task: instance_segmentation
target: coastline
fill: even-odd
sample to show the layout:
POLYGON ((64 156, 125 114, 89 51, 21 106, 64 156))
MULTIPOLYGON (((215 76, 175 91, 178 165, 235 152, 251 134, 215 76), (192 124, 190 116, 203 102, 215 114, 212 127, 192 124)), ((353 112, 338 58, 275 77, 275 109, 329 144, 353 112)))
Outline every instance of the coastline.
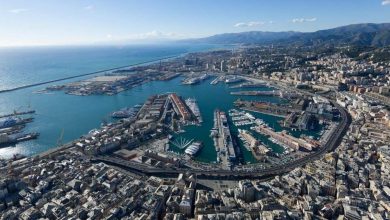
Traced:
POLYGON ((0 93, 3 93, 10 92, 27 88, 38 86, 52 83, 57 82, 78 78, 86 76, 94 75, 106 72, 125 68, 129 67, 133 67, 147 64, 151 64, 157 62, 171 59, 179 57, 184 55, 187 53, 183 53, 185 54, 182 54, 160 58, 154 60, 141 62, 139 63, 118 67, 102 70, 97 71, 89 73, 80 74, 72 76, 57 79, 41 82, 25 85, 8 89, 0 90, 0 93))

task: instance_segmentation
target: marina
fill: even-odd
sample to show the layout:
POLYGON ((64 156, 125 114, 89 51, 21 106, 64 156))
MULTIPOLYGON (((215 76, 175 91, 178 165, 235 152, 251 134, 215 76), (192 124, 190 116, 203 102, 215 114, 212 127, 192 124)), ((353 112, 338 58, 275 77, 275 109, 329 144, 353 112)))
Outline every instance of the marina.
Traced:
POLYGON ((249 113, 248 112, 240 111, 239 111, 235 109, 231 109, 230 111, 229 109, 229 115, 231 118, 233 122, 233 124, 237 127, 243 126, 250 125, 255 123, 255 117, 249 113))

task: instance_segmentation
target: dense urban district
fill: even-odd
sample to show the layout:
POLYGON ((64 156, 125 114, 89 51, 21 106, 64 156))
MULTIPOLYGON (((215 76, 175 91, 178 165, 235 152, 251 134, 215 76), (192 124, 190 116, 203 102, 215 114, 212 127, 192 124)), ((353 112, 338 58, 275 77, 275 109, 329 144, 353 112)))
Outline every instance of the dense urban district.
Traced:
POLYGON ((187 126, 195 126, 204 123, 197 100, 172 92, 151 96, 141 104, 117 111, 111 115, 118 120, 93 130, 79 139, 33 157, 23 158, 18 157, 0 162, 0 219, 163 219, 169 220, 190 219, 376 219, 390 219, 390 55, 390 48, 348 47, 276 46, 241 46, 233 49, 194 53, 150 64, 113 70, 97 77, 61 85, 50 86, 44 91, 62 91, 71 95, 113 95, 151 81, 166 80, 181 77, 181 83, 189 86, 203 83, 218 84, 226 83, 231 87, 244 89, 230 93, 239 96, 234 104, 235 108, 228 111, 214 109, 214 125, 210 132, 217 156, 215 162, 208 163, 197 159, 197 155, 204 146, 201 140, 179 140, 176 135, 185 132, 187 126), (281 131, 275 129, 259 117, 255 113, 281 116, 281 131), (244 98, 248 97, 275 96, 285 100, 279 103, 265 102, 244 98), (242 150, 250 152, 257 162, 250 163, 242 159, 242 150), (320 130, 317 138, 307 135, 294 135, 292 131, 296 132, 320 130), (269 140, 284 149, 283 153, 277 153, 263 139, 269 140), (238 134, 232 131, 237 128, 238 134))

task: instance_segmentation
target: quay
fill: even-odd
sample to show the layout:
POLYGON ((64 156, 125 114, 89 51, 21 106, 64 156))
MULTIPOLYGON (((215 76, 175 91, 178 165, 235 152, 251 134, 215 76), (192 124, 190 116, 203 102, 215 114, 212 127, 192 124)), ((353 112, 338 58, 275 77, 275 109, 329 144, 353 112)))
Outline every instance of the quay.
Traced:
POLYGON ((271 151, 266 147, 252 135, 249 131, 245 130, 239 129, 239 136, 244 143, 244 145, 250 152, 251 150, 252 155, 259 161, 264 160, 265 156, 271 151))
POLYGON ((304 149, 308 151, 311 151, 317 148, 319 145, 315 144, 314 141, 311 143, 305 140, 300 138, 296 138, 284 132, 276 132, 274 131, 270 128, 266 126, 262 125, 263 126, 258 126, 253 128, 255 131, 263 135, 269 136, 272 138, 296 151, 301 150, 299 149, 304 149))
POLYGON ((241 88, 257 88, 266 86, 266 85, 265 81, 264 83, 242 83, 238 85, 231 86, 229 87, 230 89, 241 88))
POLYGON ((269 111, 254 110, 256 109, 253 108, 244 107, 240 108, 240 109, 248 111, 253 112, 269 115, 277 117, 286 118, 287 116, 286 114, 278 113, 273 113, 269 111))
POLYGON ((232 92, 229 94, 233 95, 256 96, 278 96, 282 97, 282 92, 278 90, 274 90, 270 91, 242 91, 232 92))
POLYGON ((78 78, 86 76, 94 75, 110 71, 119 70, 124 68, 142 65, 150 63, 152 63, 169 59, 175 58, 180 56, 182 55, 178 55, 174 56, 171 56, 157 59, 149 61, 141 62, 134 64, 108 69, 93 72, 89 73, 81 74, 76 75, 52 80, 40 82, 16 87, 13 88, 0 90, 0 93, 10 92, 27 88, 34 87, 38 86, 67 80, 72 79, 78 78))
POLYGON ((223 76, 219 76, 210 82, 211 85, 215 85, 222 81, 224 81, 225 77, 226 76, 221 75, 223 76))
POLYGON ((216 127, 214 128, 217 132, 218 134, 216 137, 216 141, 217 161, 221 162, 224 169, 232 169, 234 164, 235 163, 236 163, 237 158, 234 144, 228 123, 227 119, 227 115, 223 112, 218 110, 215 110, 214 114, 216 127))

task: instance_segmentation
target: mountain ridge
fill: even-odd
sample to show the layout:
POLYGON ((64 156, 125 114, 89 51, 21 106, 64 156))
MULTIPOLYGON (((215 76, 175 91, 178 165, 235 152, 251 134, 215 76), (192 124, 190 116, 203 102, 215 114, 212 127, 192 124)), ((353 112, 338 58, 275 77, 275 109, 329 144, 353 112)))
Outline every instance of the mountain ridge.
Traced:
POLYGON ((332 45, 336 46, 340 45, 349 44, 363 46, 386 46, 390 45, 390 23, 364 23, 360 24, 354 24, 310 32, 306 32, 284 31, 280 32, 258 31, 253 31, 234 33, 227 33, 219 34, 203 38, 183 40, 184 42, 199 43, 228 44, 284 44, 309 45, 332 45))

